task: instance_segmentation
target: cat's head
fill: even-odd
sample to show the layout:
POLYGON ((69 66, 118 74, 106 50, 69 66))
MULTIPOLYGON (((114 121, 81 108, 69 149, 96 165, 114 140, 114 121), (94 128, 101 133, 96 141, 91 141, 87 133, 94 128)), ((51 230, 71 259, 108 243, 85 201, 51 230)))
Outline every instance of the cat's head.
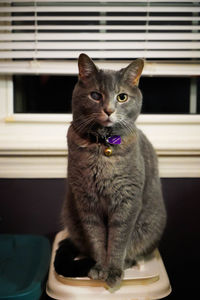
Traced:
POLYGON ((109 128, 109 130, 124 132, 130 131, 141 110, 142 102, 142 95, 138 87, 139 79, 141 75, 144 64, 143 59, 137 59, 135 60, 125 68, 118 71, 104 70, 99 69, 89 57, 85 54, 81 54, 78 59, 79 75, 79 79, 76 85, 73 93, 72 102, 73 124, 79 133, 84 133, 94 128, 99 129, 109 128))

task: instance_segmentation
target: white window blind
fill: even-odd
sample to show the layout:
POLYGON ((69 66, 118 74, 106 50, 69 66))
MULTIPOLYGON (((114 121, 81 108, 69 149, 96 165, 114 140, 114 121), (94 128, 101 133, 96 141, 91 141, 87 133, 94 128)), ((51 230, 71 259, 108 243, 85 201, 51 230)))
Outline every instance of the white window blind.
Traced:
MULTIPOLYGON (((145 58, 149 62, 179 62, 195 67, 199 66, 200 60, 200 1, 173 0, 169 1, 158 0, 136 1, 125 0, 124 2, 115 0, 101 1, 82 0, 64 1, 43 0, 39 1, 21 0, 6 0, 0 2, 0 73, 13 73, 39 71, 42 66, 52 64, 62 67, 62 62, 73 68, 76 59, 81 52, 85 52, 93 58, 103 60, 108 63, 133 59, 137 57, 145 58)), ((200 69, 194 75, 200 74, 200 69)))

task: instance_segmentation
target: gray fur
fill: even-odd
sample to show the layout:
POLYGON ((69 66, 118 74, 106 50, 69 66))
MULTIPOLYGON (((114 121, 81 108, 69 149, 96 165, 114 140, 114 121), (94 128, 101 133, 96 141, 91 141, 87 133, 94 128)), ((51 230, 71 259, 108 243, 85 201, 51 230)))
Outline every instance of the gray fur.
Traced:
POLYGON ((137 85, 143 66, 143 60, 136 60, 126 68, 119 71, 99 70, 84 53, 79 58, 79 80, 74 90, 72 100, 73 120, 68 132, 68 192, 62 215, 64 226, 68 229, 70 237, 83 254, 91 256, 97 263, 90 271, 88 275, 94 279, 104 279, 110 287, 118 286, 122 278, 124 269, 131 266, 138 257, 149 253, 157 246, 163 232, 166 221, 166 214, 163 201, 157 163, 157 159, 154 149, 146 137, 135 125, 135 121, 140 112, 142 103, 142 95, 137 85), (103 137, 109 134, 122 136, 122 145, 112 145, 113 153, 110 157, 104 156, 105 145, 98 142, 98 136, 103 137), (116 102, 116 95, 123 92, 130 96, 127 102, 122 103, 116 102), (93 91, 98 91, 103 95, 103 99, 98 102, 91 99, 89 95, 93 91), (96 136, 96 142, 88 139, 88 132, 96 136), (114 122, 108 124, 104 122, 106 118, 114 122))

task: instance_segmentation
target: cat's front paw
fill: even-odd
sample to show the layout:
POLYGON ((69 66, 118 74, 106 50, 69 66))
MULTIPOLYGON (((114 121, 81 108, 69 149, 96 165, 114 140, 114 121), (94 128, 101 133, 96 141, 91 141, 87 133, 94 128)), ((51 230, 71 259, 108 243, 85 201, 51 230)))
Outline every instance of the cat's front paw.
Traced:
POLYGON ((120 285, 121 281, 123 277, 123 271, 120 269, 115 267, 111 267, 108 269, 103 267, 97 263, 94 267, 91 268, 88 274, 88 277, 95 280, 101 280, 105 281, 110 288, 112 288, 117 289, 120 285))
POLYGON ((96 263, 94 267, 91 268, 88 274, 88 277, 95 280, 105 280, 107 277, 107 273, 102 267, 100 264, 96 263))
POLYGON ((114 288, 118 288, 120 285, 121 281, 123 277, 123 271, 121 269, 113 267, 110 267, 108 271, 106 280, 105 280, 109 287, 114 288))

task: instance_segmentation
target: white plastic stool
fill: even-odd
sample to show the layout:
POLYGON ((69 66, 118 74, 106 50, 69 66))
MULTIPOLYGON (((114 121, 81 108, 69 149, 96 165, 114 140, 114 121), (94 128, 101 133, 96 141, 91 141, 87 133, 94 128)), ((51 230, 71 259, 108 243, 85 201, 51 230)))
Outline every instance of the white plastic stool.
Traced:
POLYGON ((53 246, 49 275, 46 287, 46 291, 49 296, 55 299, 64 300, 131 300, 141 300, 160 299, 165 297, 170 294, 171 288, 169 280, 161 257, 157 249, 150 255, 142 260, 138 261, 137 265, 129 269, 125 270, 124 278, 119 289, 114 292, 102 281, 98 280, 92 280, 87 277, 81 278, 69 278, 56 274, 53 264, 57 247, 59 242, 66 237, 66 232, 60 231, 56 236, 53 246))

